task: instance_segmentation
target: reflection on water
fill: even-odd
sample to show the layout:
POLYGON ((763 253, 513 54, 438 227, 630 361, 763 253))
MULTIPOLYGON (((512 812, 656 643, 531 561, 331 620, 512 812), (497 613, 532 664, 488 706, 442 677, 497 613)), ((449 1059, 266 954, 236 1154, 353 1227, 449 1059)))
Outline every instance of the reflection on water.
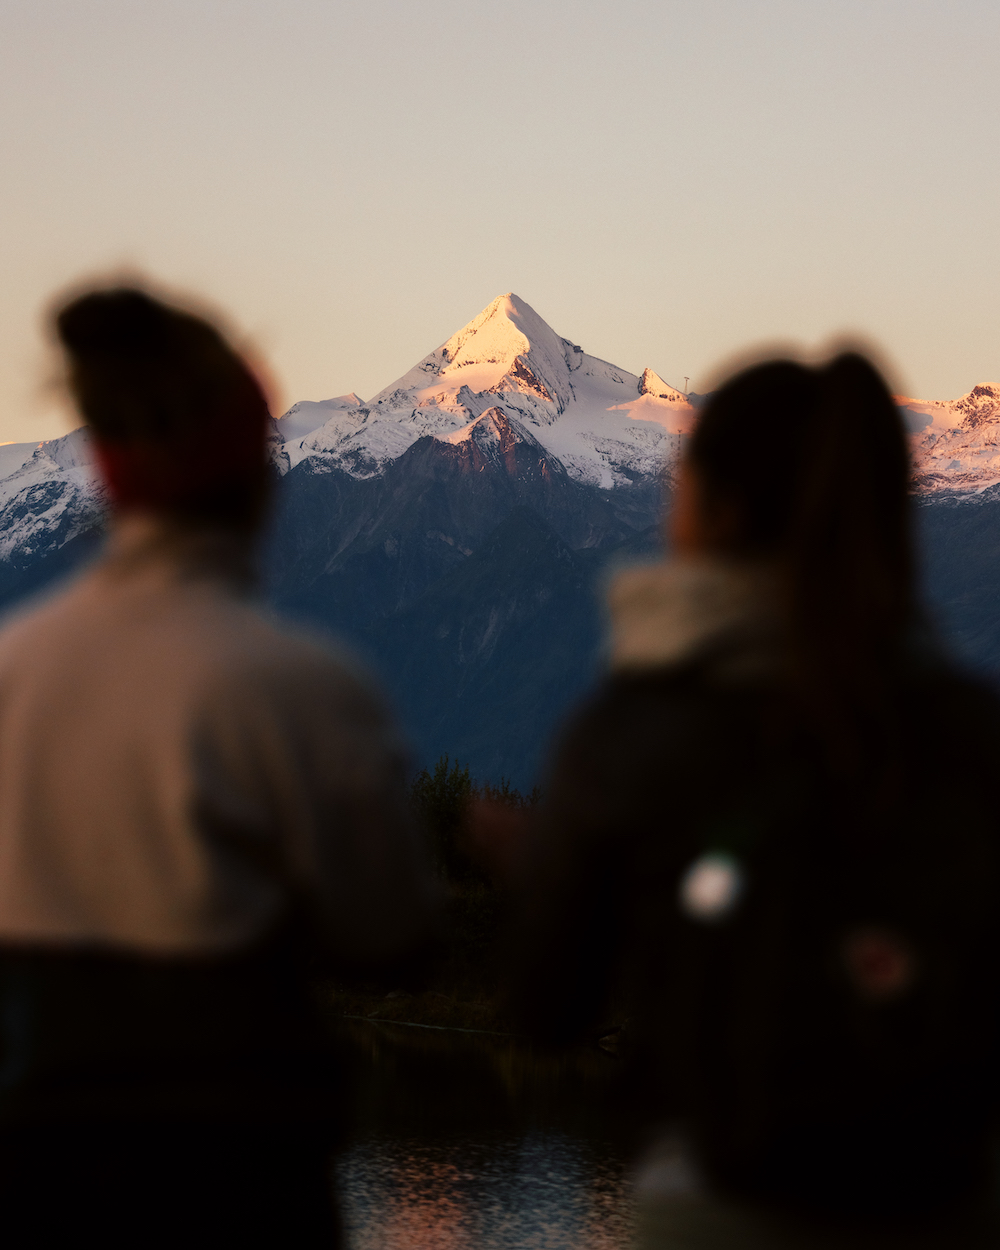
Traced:
POLYGON ((593 1142, 569 1133, 530 1131, 522 1135, 499 1135, 476 1139, 462 1135, 428 1140, 375 1138, 355 1143, 341 1160, 338 1172, 349 1250, 621 1250, 631 1244, 632 1214, 623 1161, 611 1143, 593 1142))
POLYGON ((338 1185, 349 1250, 624 1250, 633 1242, 633 1210, 626 1170, 627 1150, 613 1130, 607 1109, 614 1103, 615 1062, 593 1051, 552 1060, 513 1040, 365 1023, 344 1024, 344 1038, 356 1109, 355 1127, 338 1161, 338 1185))

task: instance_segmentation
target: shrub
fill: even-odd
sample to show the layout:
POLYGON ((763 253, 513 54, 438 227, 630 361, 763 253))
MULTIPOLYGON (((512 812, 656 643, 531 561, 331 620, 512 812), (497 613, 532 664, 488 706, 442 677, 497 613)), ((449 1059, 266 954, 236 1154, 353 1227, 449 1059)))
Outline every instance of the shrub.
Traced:
POLYGON ((471 779, 468 767, 451 761, 449 755, 443 755, 430 771, 425 768, 415 778, 411 788, 411 802, 415 815, 425 832, 433 861, 438 871, 452 884, 477 882, 489 884, 489 874, 464 852, 461 840, 462 826, 469 804, 475 800, 482 799, 521 811, 531 811, 540 802, 540 792, 537 786, 526 796, 511 785, 508 779, 502 777, 499 784, 478 784, 471 779))

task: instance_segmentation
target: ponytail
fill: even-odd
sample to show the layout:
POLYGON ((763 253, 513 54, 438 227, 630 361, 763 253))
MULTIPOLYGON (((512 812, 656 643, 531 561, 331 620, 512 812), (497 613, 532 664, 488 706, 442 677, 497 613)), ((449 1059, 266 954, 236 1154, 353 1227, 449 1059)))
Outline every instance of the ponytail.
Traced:
POLYGON ((792 685, 796 700, 826 742, 829 758, 852 773, 862 767, 872 742, 887 741, 888 681, 913 611, 913 562, 910 527, 908 449, 901 417, 884 380, 865 358, 848 352, 816 370, 788 361, 769 362, 735 376, 711 398, 693 435, 688 455, 702 485, 706 509, 726 510, 735 518, 725 554, 772 561, 779 575, 792 667, 792 685))

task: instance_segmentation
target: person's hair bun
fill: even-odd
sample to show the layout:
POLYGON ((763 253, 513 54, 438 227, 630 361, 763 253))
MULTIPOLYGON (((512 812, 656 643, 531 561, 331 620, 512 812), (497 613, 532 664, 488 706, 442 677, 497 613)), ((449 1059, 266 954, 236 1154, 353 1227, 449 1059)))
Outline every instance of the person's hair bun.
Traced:
POLYGON ((166 346, 171 337, 171 318, 167 309, 140 290, 125 288, 90 293, 68 305, 56 316, 56 328, 60 340, 70 354, 79 358, 95 353, 127 357, 155 354, 166 346))

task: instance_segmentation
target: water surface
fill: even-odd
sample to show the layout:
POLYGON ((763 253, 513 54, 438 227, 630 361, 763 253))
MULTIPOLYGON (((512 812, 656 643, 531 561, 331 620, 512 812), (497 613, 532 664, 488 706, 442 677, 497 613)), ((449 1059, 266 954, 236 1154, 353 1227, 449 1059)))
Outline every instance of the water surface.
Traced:
POLYGON ((357 1026, 353 1032, 359 1112, 357 1128, 340 1156, 337 1172, 348 1250, 624 1250, 631 1245, 634 1222, 626 1148, 612 1130, 606 1104, 613 1091, 614 1061, 605 1056, 583 1054, 555 1060, 537 1057, 517 1042, 386 1026, 357 1026))

